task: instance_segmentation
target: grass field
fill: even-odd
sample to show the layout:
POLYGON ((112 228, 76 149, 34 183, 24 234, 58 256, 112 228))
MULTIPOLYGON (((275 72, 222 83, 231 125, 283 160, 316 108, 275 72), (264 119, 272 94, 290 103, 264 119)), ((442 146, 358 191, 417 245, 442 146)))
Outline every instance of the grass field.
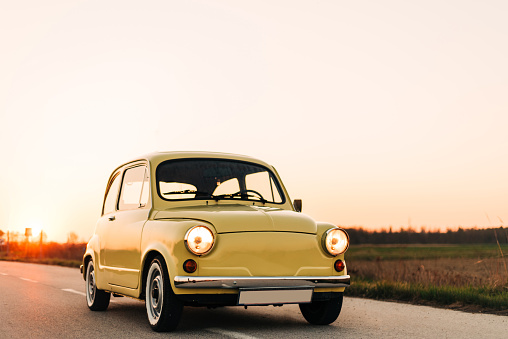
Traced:
POLYGON ((347 295, 383 299, 401 300, 417 303, 427 303, 479 311, 487 311, 508 315, 508 275, 507 262, 508 246, 499 247, 495 245, 437 245, 415 246, 387 245, 369 246, 353 246, 346 254, 348 272, 352 277, 351 287, 345 290, 347 295))

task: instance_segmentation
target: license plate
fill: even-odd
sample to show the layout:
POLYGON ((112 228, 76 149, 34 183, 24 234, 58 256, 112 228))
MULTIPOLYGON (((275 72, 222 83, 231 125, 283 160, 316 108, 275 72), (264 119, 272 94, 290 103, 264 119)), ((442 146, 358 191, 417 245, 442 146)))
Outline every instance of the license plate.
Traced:
POLYGON ((253 289, 241 289, 239 295, 238 305, 260 305, 279 304, 302 303, 307 303, 311 302, 313 291, 313 289, 279 289, 271 290, 261 289, 257 290, 253 289))

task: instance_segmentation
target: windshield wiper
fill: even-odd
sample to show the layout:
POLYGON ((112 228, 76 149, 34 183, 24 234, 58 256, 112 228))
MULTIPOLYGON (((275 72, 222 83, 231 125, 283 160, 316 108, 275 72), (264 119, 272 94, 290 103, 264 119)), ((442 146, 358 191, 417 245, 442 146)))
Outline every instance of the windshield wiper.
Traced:
POLYGON ((215 200, 216 201, 220 200, 221 199, 231 199, 233 198, 233 194, 222 194, 218 195, 211 195, 211 198, 215 200))
MULTIPOLYGON (((242 191, 238 191, 240 192, 226 194, 216 195, 212 195, 211 197, 215 200, 217 201, 221 199, 233 199, 236 197, 241 197, 239 198, 247 197, 247 198, 251 197, 259 199, 259 201, 263 203, 263 204, 267 202, 267 200, 262 197, 261 194, 257 194, 250 192, 242 191)), ((246 199, 252 201, 254 201, 251 199, 246 199)))
MULTIPOLYGON (((267 202, 267 200, 263 198, 260 194, 256 192, 246 191, 241 191, 233 193, 224 194, 216 195, 211 195, 210 193, 196 190, 192 190, 186 189, 188 190, 177 191, 173 191, 162 193, 163 195, 180 194, 194 194, 197 196, 203 196, 210 197, 216 201, 223 199, 235 199, 235 197, 243 198, 248 197, 246 198, 252 197, 257 199, 255 201, 259 201, 263 203, 263 204, 267 202)), ((246 200, 254 201, 255 200, 250 199, 246 200)))
POLYGON ((201 196, 209 196, 211 195, 207 192, 199 191, 195 190, 191 190, 187 189, 189 190, 177 191, 173 191, 162 193, 163 195, 174 194, 196 194, 196 196, 200 195, 201 196))

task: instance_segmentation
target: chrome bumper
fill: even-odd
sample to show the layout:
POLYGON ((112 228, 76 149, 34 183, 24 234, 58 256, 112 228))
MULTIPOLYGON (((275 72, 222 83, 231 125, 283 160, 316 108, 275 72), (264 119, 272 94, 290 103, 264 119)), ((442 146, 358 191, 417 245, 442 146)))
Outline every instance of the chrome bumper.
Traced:
POLYGON ((279 288, 283 287, 306 288, 321 288, 346 287, 350 285, 350 275, 342 276, 289 276, 267 277, 245 277, 241 276, 237 277, 207 276, 209 277, 189 276, 176 276, 174 280, 175 287, 180 288, 194 288, 217 289, 259 288, 279 288))

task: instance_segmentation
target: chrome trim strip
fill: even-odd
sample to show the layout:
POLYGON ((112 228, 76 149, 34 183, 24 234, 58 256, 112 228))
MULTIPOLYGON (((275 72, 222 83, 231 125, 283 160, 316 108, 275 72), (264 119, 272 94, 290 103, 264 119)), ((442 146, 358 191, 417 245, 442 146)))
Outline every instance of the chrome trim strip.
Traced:
POLYGON ((284 287, 308 287, 317 288, 348 287, 350 284, 350 275, 344 275, 342 276, 289 276, 267 277, 251 277, 239 276, 235 277, 213 276, 176 276, 174 279, 174 285, 178 288, 202 288, 233 289, 259 287, 269 288, 284 287))
POLYGON ((101 265, 100 268, 102 269, 119 272, 121 273, 122 272, 139 273, 141 271, 137 269, 130 269, 126 268, 109 266, 101 265))

